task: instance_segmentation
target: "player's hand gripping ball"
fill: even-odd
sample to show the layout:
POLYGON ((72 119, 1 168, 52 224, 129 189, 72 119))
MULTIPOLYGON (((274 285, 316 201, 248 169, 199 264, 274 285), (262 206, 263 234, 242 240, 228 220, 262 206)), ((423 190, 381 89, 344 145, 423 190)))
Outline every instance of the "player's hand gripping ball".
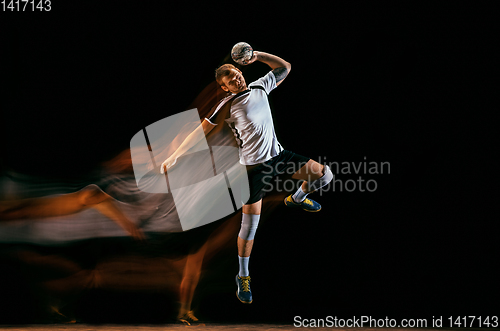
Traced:
POLYGON ((248 61, 252 58, 253 54, 253 49, 248 43, 242 42, 238 42, 240 43, 235 44, 232 49, 231 54, 232 59, 237 63, 243 65, 249 64, 250 63, 248 61))

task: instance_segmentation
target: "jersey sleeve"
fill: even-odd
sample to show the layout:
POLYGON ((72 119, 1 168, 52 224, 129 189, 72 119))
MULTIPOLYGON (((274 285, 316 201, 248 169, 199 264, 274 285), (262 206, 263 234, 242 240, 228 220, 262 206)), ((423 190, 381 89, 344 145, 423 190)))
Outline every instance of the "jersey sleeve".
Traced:
POLYGON ((277 87, 276 83, 276 79, 274 73, 270 70, 266 75, 249 84, 249 86, 260 86, 264 87, 265 90, 268 95, 273 89, 277 87))
POLYGON ((220 110, 222 109, 224 105, 228 102, 231 97, 232 96, 228 96, 220 101, 217 105, 213 107, 209 114, 205 119, 206 120, 212 125, 216 125, 220 123, 225 120, 224 115, 220 110))

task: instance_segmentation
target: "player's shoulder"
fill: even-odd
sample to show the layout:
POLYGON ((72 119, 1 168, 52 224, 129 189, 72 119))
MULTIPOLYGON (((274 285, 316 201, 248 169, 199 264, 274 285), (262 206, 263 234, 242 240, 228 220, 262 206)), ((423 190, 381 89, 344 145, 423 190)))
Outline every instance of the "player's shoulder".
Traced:
POLYGON ((276 83, 276 79, 274 73, 270 70, 267 74, 249 84, 248 86, 250 87, 254 86, 255 87, 259 86, 262 87, 264 91, 268 94, 274 89, 277 87, 276 83))
POLYGON ((222 107, 223 106, 236 95, 233 94, 229 94, 218 101, 216 105, 213 107, 217 109, 222 107))
POLYGON ((275 76, 272 70, 270 70, 264 75, 257 79, 251 83, 250 82, 249 86, 256 83, 263 82, 269 82, 274 80, 275 82, 275 76))

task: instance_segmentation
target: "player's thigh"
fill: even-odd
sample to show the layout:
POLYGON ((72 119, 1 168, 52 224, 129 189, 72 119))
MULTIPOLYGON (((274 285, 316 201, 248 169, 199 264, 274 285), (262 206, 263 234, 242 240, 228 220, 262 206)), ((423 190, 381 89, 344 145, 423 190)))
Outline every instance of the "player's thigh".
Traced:
POLYGON ((313 181, 317 179, 318 179, 324 175, 323 171, 324 167, 325 166, 321 164, 311 159, 296 172, 292 175, 292 178, 296 179, 300 179, 308 181, 313 181))
POLYGON ((242 210, 243 213, 248 214, 260 215, 261 211, 262 201, 262 199, 261 199, 254 203, 248 204, 243 205, 242 210))

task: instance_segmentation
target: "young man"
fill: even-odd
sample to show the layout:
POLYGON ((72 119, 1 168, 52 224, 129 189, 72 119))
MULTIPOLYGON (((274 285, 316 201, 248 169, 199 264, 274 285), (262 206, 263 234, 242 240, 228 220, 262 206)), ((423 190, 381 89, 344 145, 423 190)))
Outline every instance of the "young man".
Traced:
MULTIPOLYGON (((277 56, 263 52, 254 51, 252 58, 245 64, 250 64, 257 61, 267 64, 272 69, 266 75, 247 86, 246 82, 240 70, 230 64, 225 64, 216 70, 216 79, 222 89, 230 95, 219 103, 208 117, 204 119, 201 125, 206 135, 220 123, 226 122, 231 128, 239 146, 240 163, 247 166, 250 191, 250 197, 242 209, 242 223, 237 240, 239 264, 240 269, 236 279, 237 287, 237 296, 240 301, 248 304, 253 301, 250 285, 250 279, 248 267, 250 254, 253 246, 255 233, 259 222, 264 189, 269 183, 269 179, 285 171, 291 167, 298 169, 291 178, 304 180, 302 187, 284 200, 286 206, 294 208, 300 208, 310 212, 320 211, 321 207, 318 203, 305 197, 310 193, 328 184, 332 180, 333 175, 328 167, 320 164, 308 158, 283 149, 275 136, 273 121, 267 95, 284 81, 291 69, 291 64, 277 56), (230 111, 224 111, 224 107, 230 101, 230 111)), ((161 173, 176 163, 177 158, 187 151, 198 142, 194 134, 187 137, 179 147, 161 166, 161 173)))

